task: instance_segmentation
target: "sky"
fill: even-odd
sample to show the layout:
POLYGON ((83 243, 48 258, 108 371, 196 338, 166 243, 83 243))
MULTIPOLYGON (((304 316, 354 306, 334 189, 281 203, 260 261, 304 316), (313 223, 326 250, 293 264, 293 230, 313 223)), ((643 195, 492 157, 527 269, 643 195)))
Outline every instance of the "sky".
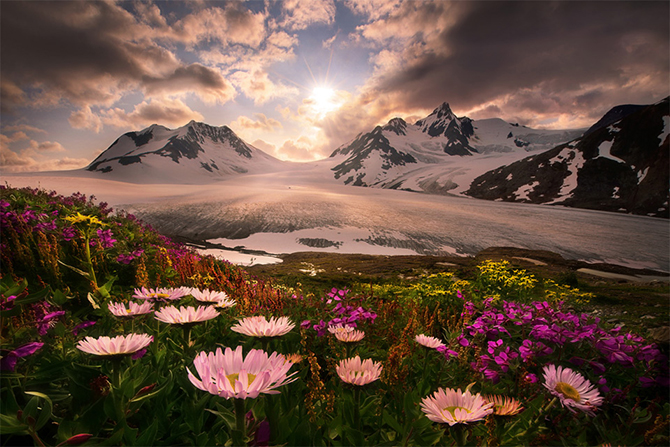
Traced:
POLYGON ((338 147, 396 116, 413 123, 446 101, 457 115, 474 119, 497 118, 535 128, 568 129, 588 127, 615 105, 655 103, 670 94, 670 1, 405 1, 401 0, 171 1, 0 1, 0 169, 6 172, 59 170, 83 168, 123 134, 157 124, 176 129, 194 120, 217 126, 227 125, 248 143, 282 160, 308 161, 326 158, 338 147))

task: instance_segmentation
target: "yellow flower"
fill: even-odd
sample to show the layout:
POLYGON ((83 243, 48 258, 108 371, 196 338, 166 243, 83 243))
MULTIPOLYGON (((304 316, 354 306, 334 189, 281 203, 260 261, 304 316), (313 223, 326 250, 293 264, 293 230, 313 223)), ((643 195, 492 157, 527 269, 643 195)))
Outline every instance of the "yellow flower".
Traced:
POLYGON ((86 223, 90 226, 95 225, 102 226, 106 225, 95 216, 90 216, 84 215, 79 212, 75 215, 71 215, 66 217, 64 219, 72 224, 82 223, 86 223))

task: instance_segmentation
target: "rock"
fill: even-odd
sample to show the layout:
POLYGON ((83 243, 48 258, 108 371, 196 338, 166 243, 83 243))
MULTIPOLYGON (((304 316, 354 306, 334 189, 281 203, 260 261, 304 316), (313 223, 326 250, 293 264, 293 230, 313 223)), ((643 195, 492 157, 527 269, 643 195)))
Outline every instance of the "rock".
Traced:
POLYGON ((650 341, 654 341, 660 343, 666 344, 670 344, 670 327, 666 326, 650 329, 648 332, 648 337, 650 341))

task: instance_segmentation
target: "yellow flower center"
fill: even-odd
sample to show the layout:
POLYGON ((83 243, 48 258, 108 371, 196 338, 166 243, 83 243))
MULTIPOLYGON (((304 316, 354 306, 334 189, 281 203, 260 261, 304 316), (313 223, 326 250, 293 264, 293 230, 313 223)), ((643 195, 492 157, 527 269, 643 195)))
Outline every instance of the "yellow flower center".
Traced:
MULTIPOLYGON (((235 383, 239 378, 239 374, 237 373, 233 373, 226 376, 228 379, 233 389, 235 388, 235 383)), ((251 385, 255 379, 256 375, 248 373, 247 374, 248 380, 248 384, 251 385)))
POLYGON ((580 401, 581 397, 578 391, 572 386, 564 382, 557 382, 554 388, 566 398, 571 399, 576 402, 580 401))
POLYGON ((168 298, 169 296, 169 294, 163 293, 156 293, 152 295, 156 298, 168 298))
POLYGON ((445 412, 449 412, 450 413, 452 417, 456 417, 455 414, 455 410, 458 409, 465 410, 468 414, 472 412, 466 408, 458 406, 448 406, 450 407, 446 407, 443 411, 445 412))

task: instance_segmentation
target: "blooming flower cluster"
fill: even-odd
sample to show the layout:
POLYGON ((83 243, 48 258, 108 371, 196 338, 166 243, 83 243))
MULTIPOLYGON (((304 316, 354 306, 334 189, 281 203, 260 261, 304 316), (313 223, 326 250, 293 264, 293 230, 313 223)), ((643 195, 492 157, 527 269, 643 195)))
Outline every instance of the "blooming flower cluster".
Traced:
POLYGON ((124 253, 119 254, 117 258, 117 262, 128 265, 129 264, 135 259, 139 257, 144 253, 144 249, 138 249, 126 254, 122 254, 124 253))
POLYGON ((354 306, 350 304, 346 304, 348 289, 339 290, 334 288, 328 294, 326 305, 336 301, 335 307, 330 312, 336 316, 328 321, 320 320, 319 323, 312 325, 309 320, 305 320, 300 326, 304 328, 312 327, 316 331, 318 336, 322 336, 326 335, 327 331, 330 326, 348 326, 356 328, 358 322, 362 322, 369 321, 374 324, 377 314, 360 306, 354 306))
POLYGON ((551 354, 556 350, 577 346, 591 351, 596 358, 589 361, 581 358, 571 359, 576 364, 587 363, 596 374, 602 374, 606 369, 604 364, 617 364, 628 368, 638 361, 644 369, 656 374, 656 379, 642 379, 643 384, 654 382, 667 386, 668 380, 667 357, 653 344, 646 344, 644 338, 633 334, 621 334, 619 327, 607 330, 599 326, 600 319, 584 314, 578 315, 562 310, 562 303, 557 303, 553 306, 546 302, 535 302, 528 304, 503 301, 501 310, 497 309, 491 300, 485 300, 483 312, 470 324, 465 326, 457 341, 462 346, 468 346, 476 339, 486 340, 486 352, 472 363, 473 368, 495 383, 506 372, 515 361, 527 363, 551 354), (519 340, 518 334, 527 334, 527 338, 520 337, 521 344, 514 344, 512 340, 519 340))
POLYGON ((474 395, 468 390, 465 391, 439 388, 434 394, 423 399, 420 406, 422 410, 431 421, 441 423, 445 423, 451 426, 460 423, 466 423, 480 421, 493 412, 493 402, 488 402, 479 394, 474 395))

